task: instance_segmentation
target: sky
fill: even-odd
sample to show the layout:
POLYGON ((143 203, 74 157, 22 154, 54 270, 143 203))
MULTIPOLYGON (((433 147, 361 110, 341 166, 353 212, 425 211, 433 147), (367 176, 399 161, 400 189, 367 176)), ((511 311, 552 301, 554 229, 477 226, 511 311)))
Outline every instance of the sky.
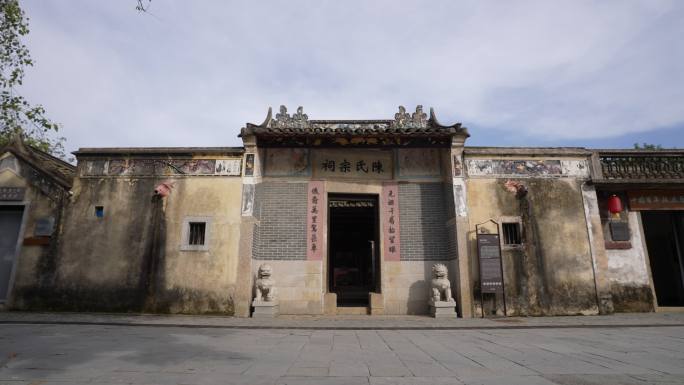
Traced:
POLYGON ((43 104, 51 119, 61 124, 68 152, 83 147, 240 146, 239 132, 246 122, 262 123, 270 106, 286 105, 291 112, 301 105, 311 119, 392 119, 400 104, 412 112, 418 104, 434 109, 441 124, 460 122, 472 133, 465 145, 482 146, 579 146, 593 148, 630 148, 637 141, 684 149, 684 0, 517 1, 455 0, 406 1, 326 0, 298 1, 192 1, 152 0, 147 13, 136 12, 136 0, 99 1, 85 0, 19 0, 29 19, 30 33, 25 39, 36 65, 27 71, 22 93, 33 103, 43 104))

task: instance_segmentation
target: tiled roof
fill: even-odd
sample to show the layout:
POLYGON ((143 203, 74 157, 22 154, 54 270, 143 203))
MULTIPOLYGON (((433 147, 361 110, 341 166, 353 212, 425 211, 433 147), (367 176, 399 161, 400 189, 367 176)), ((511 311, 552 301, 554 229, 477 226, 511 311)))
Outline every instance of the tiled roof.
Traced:
POLYGON ((280 106, 280 111, 273 119, 271 107, 269 108, 267 116, 264 122, 258 125, 249 123, 242 130, 240 136, 252 135, 261 136, 425 136, 443 136, 460 135, 469 136, 467 129, 459 123, 451 125, 443 125, 438 122, 435 116, 434 110, 430 107, 430 116, 423 112, 422 106, 418 105, 412 114, 407 113, 404 107, 400 106, 393 120, 309 120, 308 115, 303 113, 303 108, 299 107, 296 113, 289 115, 285 106, 280 106))
POLYGON ((20 135, 16 135, 9 144, 0 150, 0 154, 10 151, 13 155, 49 176, 57 183, 63 187, 68 189, 72 184, 73 179, 76 173, 76 167, 60 159, 38 149, 25 144, 20 135))

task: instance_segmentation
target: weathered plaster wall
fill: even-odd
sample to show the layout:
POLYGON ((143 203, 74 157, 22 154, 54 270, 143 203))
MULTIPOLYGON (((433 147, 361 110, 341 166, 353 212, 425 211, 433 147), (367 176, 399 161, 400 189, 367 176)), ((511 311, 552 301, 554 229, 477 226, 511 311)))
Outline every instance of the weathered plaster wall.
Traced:
POLYGON ((240 178, 199 176, 173 179, 174 187, 170 195, 163 199, 153 196, 154 187, 163 179, 152 177, 142 178, 108 177, 77 178, 74 183, 70 208, 66 213, 57 261, 54 286, 35 295, 23 303, 26 308, 61 309, 70 310, 147 311, 185 313, 233 313, 233 298, 238 260, 241 183, 240 178), (207 227, 209 243, 208 251, 180 251, 183 218, 187 216, 210 218, 207 227), (104 206, 104 218, 95 217, 95 206, 104 206))
POLYGON ((631 248, 619 250, 613 249, 606 250, 608 258, 608 273, 615 310, 620 312, 641 311, 654 311, 654 300, 650 282, 647 258, 645 254, 645 244, 639 221, 639 214, 635 212, 627 212, 631 237, 631 248))
MULTIPOLYGON (((9 201, 1 203, 24 205, 23 233, 20 240, 21 245, 19 253, 15 261, 14 276, 8 299, 8 307, 13 308, 20 307, 24 301, 26 292, 36 290, 51 283, 52 272, 54 268, 54 249, 57 239, 54 235, 48 239, 42 239, 46 244, 24 244, 25 238, 34 239, 37 219, 50 217, 58 219, 61 207, 58 203, 50 199, 20 176, 5 168, 0 174, 0 187, 19 187, 26 188, 25 196, 23 201, 9 201)), ((18 167, 22 167, 21 162, 18 167)))
POLYGON ((471 261, 470 265, 475 301, 479 303, 478 262, 474 229, 476 224, 491 218, 498 221, 503 217, 522 217, 522 247, 503 248, 502 253, 508 314, 531 315, 592 314, 597 312, 597 299, 581 191, 581 180, 570 178, 532 178, 520 179, 528 188, 528 195, 521 200, 504 188, 504 184, 508 179, 480 178, 467 179, 467 190, 470 227, 469 237, 471 261))

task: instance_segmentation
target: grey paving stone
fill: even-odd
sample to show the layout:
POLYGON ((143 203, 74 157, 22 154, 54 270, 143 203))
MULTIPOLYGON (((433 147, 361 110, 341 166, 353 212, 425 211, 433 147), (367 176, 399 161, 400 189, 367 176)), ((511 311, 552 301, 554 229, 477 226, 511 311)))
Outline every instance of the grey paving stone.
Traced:
MULTIPOLYGON (((237 330, 196 328, 87 325, 5 325, 0 326, 0 381, 11 383, 29 383, 40 381, 59 383, 204 384, 257 384, 294 383, 309 384, 374 383, 421 384, 425 383, 508 384, 573 384, 618 383, 633 384, 684 383, 684 327, 595 328, 589 329, 403 330, 237 330)), ((560 324, 578 321, 560 318, 560 324)))
POLYGON ((347 376, 361 377, 365 377, 369 376, 369 369, 364 363, 358 362, 338 362, 334 361, 330 363, 329 374, 331 376, 349 377, 347 376))
POLYGON ((290 367, 287 373, 287 376, 313 376, 315 377, 328 376, 329 372, 329 367, 290 367))
POLYGON ((369 381, 371 385, 461 385, 464 383, 453 377, 380 377, 370 377, 369 381))
POLYGON ((368 381, 367 377, 284 377, 277 380, 276 385, 368 385, 368 381))
POLYGON ((402 365, 392 365, 380 364, 378 365, 370 365, 368 366, 371 376, 376 377, 405 377, 412 376, 412 374, 406 366, 402 365))
POLYGON ((507 376, 487 377, 474 380, 464 381, 465 385, 559 385, 555 383, 539 376, 513 376, 509 375, 507 376))
POLYGON ((649 382, 643 381, 627 375, 614 374, 612 375, 587 375, 565 374, 563 375, 559 374, 557 375, 544 375, 544 377, 560 385, 602 385, 606 384, 617 385, 643 385, 651 383, 649 382))

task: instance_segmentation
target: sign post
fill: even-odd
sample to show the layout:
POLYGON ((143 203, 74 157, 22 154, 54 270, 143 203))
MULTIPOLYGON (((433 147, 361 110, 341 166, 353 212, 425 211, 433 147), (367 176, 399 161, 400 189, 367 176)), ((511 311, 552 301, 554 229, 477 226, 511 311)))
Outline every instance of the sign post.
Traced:
POLYGON ((503 301, 504 315, 507 315, 505 291, 504 286, 503 271, 501 253, 499 229, 499 224, 492 220, 487 221, 476 225, 476 234, 479 265, 480 291, 482 318, 485 316, 484 303, 484 293, 494 293, 495 295, 500 292, 503 297, 503 301), (490 221, 495 224, 497 229, 496 234, 481 233, 478 227, 490 221))

